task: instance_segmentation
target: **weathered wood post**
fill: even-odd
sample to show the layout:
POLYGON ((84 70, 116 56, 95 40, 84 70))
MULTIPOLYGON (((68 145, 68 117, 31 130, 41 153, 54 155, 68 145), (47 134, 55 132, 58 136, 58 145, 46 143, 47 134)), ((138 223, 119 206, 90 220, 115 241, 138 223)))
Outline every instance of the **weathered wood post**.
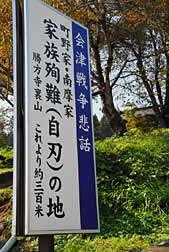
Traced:
POLYGON ((54 235, 42 235, 40 236, 39 237, 39 252, 54 252, 54 235))

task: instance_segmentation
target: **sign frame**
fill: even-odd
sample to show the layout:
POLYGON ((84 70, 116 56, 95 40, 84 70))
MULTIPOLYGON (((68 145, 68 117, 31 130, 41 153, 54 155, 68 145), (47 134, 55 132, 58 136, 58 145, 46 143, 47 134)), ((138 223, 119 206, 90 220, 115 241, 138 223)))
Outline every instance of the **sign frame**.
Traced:
MULTIPOLYGON (((15 80, 15 127, 14 134, 15 132, 14 141, 15 144, 14 149, 15 156, 14 161, 14 188, 13 229, 13 234, 20 236, 21 235, 36 235, 76 233, 96 233, 100 231, 99 220, 97 188, 96 183, 96 168, 94 169, 95 179, 96 202, 97 208, 97 214, 98 228, 96 229, 61 230, 41 230, 33 232, 26 231, 25 225, 25 217, 27 213, 25 198, 27 195, 25 184, 26 184, 25 176, 27 176, 26 164, 28 147, 28 137, 29 135, 27 131, 28 127, 29 119, 29 112, 27 111, 28 107, 27 105, 29 101, 26 93, 28 85, 28 76, 29 72, 27 66, 29 65, 28 56, 29 45, 28 26, 28 0, 19 1, 13 0, 13 9, 14 17, 13 15, 14 25, 14 62, 15 68, 14 72, 15 80)), ((87 38, 88 40, 88 29, 74 21, 47 4, 40 0, 36 0, 48 8, 62 16, 87 30, 87 38)), ((93 147, 94 166, 95 168, 95 160, 94 149, 93 147)), ((88 47, 88 58, 89 56, 89 45, 88 47)), ((90 73, 89 75, 89 84, 90 82, 90 73)), ((90 94, 90 102, 91 100, 91 92, 90 94)), ((94 140, 93 134, 92 130, 92 137, 94 140)), ((90 72, 90 66, 89 68, 89 74, 90 72)), ((92 125, 93 123, 91 119, 92 125)))

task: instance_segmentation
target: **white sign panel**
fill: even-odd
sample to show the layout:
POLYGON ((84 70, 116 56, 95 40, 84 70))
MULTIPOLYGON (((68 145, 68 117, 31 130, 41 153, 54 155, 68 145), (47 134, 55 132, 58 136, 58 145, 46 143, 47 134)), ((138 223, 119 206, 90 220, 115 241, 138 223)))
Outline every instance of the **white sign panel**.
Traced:
POLYGON ((25 234, 42 234, 84 232, 98 232, 99 228, 97 205, 93 138, 92 129, 89 66, 88 39, 88 34, 87 29, 53 9, 40 0, 24 0, 25 26, 25 58, 26 62, 25 67, 25 123, 26 127, 25 152, 26 163, 25 188, 25 234))

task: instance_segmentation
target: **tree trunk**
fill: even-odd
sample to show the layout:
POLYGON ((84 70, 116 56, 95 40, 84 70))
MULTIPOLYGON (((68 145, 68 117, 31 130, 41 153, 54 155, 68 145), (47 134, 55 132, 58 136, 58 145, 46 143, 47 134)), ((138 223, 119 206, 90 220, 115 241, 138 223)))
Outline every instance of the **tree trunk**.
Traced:
POLYGON ((161 128, 169 128, 169 106, 167 106, 165 105, 162 110, 161 115, 162 113, 163 123, 163 124, 161 128))
POLYGON ((165 115, 162 111, 160 114, 161 115, 157 117, 158 124, 158 128, 164 128, 169 127, 167 125, 167 121, 165 117, 165 115))
POLYGON ((166 126, 166 121, 164 117, 164 113, 161 111, 159 106, 156 100, 156 98, 150 85, 148 81, 148 80, 142 61, 141 48, 139 48, 139 54, 135 54, 135 55, 137 58, 137 66, 140 72, 143 83, 151 100, 153 109, 155 114, 156 119, 158 123, 158 127, 161 128, 165 128, 166 126))
POLYGON ((111 89, 111 87, 109 91, 108 88, 101 94, 102 109, 104 114, 108 120, 113 133, 114 134, 118 137, 121 136, 127 131, 126 128, 125 122, 120 115, 120 114, 116 109, 115 107, 114 107, 112 94, 111 89))

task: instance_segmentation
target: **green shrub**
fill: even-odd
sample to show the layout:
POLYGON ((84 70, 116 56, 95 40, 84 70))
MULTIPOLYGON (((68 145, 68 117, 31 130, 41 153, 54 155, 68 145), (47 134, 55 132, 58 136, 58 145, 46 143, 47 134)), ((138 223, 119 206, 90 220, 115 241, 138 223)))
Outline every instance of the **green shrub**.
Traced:
POLYGON ((107 139, 103 141, 97 141, 95 145, 96 149, 96 157, 98 181, 98 186, 100 211, 104 234, 111 233, 115 236, 122 232, 124 234, 150 234, 158 226, 162 226, 162 219, 169 214, 169 133, 168 129, 161 131, 157 130, 150 134, 137 136, 127 136, 117 139, 107 139), (112 229, 112 223, 114 224, 112 229))
POLYGON ((130 134, 141 134, 146 132, 150 132, 152 129, 157 128, 157 123, 156 119, 154 115, 136 116, 135 117, 135 112, 137 111, 136 107, 135 109, 131 109, 123 111, 123 116, 125 117, 127 130, 130 134))
MULTIPOLYGON (((145 248, 152 246, 168 238, 169 230, 169 147, 169 130, 158 130, 142 135, 126 135, 120 138, 110 138, 103 141, 97 141, 95 144, 96 153, 97 175, 99 202, 100 221, 101 227, 101 233, 93 235, 91 234, 59 235, 55 236, 55 249, 59 251, 69 252, 82 251, 90 251, 94 252, 111 251, 115 252, 126 251, 132 251, 134 252, 141 251, 145 248)), ((38 247, 38 241, 37 239, 32 242, 32 251, 37 251, 38 247)))
POLYGON ((0 206, 4 205, 5 203, 11 199, 12 195, 12 189, 0 189, 0 206))
POLYGON ((1 146, 0 151, 0 168, 8 167, 12 167, 13 165, 13 161, 12 163, 13 157, 13 148, 12 150, 11 146, 7 146, 6 148, 2 148, 1 146))

